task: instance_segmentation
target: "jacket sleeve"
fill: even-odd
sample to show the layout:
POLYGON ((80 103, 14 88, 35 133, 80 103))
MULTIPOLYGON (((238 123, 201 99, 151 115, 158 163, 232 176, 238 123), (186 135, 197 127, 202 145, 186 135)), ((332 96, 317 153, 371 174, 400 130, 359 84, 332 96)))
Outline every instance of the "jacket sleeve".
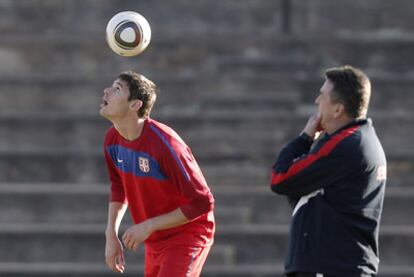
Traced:
POLYGON ((316 145, 312 151, 309 151, 311 143, 302 136, 298 137, 283 148, 273 168, 271 180, 271 188, 273 192, 293 198, 301 197, 321 188, 328 186, 342 179, 354 171, 356 159, 352 154, 353 148, 350 143, 346 139, 351 133, 344 132, 328 139, 319 141, 320 145, 316 145))

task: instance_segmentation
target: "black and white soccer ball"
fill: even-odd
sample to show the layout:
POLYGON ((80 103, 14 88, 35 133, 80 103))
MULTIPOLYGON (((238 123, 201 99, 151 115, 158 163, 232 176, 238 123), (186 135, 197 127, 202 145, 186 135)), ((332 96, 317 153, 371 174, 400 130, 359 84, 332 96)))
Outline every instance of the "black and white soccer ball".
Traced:
POLYGON ((151 29, 149 24, 145 17, 138 13, 133 11, 123 11, 113 16, 108 23, 106 29, 106 40, 111 49, 118 55, 130 57, 131 56, 135 56, 143 52, 147 47, 151 39, 151 29))

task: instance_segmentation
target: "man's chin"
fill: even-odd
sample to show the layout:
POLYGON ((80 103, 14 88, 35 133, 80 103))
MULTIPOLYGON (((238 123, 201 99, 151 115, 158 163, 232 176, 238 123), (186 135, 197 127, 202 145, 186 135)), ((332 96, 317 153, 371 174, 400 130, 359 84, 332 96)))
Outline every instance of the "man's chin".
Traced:
POLYGON ((323 131, 324 129, 323 125, 324 126, 325 125, 321 122, 320 122, 316 129, 317 132, 323 131))
POLYGON ((104 108, 101 108, 99 112, 100 116, 101 116, 109 120, 110 120, 110 116, 106 113, 105 114, 104 108))

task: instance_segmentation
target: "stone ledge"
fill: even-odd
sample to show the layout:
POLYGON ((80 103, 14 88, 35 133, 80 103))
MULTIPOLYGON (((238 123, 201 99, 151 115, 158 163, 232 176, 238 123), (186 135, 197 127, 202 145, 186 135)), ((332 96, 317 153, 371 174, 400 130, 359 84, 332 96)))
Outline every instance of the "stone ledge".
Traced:
MULTIPOLYGON (((18 149, 12 149, 4 148, 0 149, 0 158, 7 158, 11 157, 16 158, 33 157, 50 157, 63 159, 67 158, 84 157, 88 159, 103 159, 103 149, 100 147, 91 148, 89 147, 84 149, 72 147, 52 147, 54 148, 40 146, 42 147, 25 147, 18 149)), ((201 162, 213 161, 213 160, 222 162, 222 163, 230 161, 233 162, 257 162, 257 157, 251 156, 250 152, 243 153, 239 153, 238 149, 227 149, 227 151, 218 153, 207 149, 203 149, 193 146, 194 151, 201 162)), ((387 159, 389 162, 396 161, 414 161, 414 149, 409 147, 405 148, 393 149, 387 151, 387 159)), ((261 155, 265 155, 261 159, 262 161, 277 154, 262 148, 261 155)))
MULTIPOLYGON (((83 183, 58 183, 60 184, 52 183, 38 183, 0 182, 0 194, 24 194, 28 195, 47 194, 55 195, 66 194, 78 194, 105 195, 109 192, 107 190, 108 183, 83 183)), ((254 197, 273 195, 269 186, 253 185, 255 186, 237 185, 228 185, 224 186, 218 186, 213 188, 212 190, 213 194, 228 195, 239 197, 247 196, 254 197)), ((414 187, 408 187, 388 186, 386 189, 386 197, 414 197, 414 187)))
MULTIPOLYGON (((202 75, 209 78, 199 78, 198 76, 188 75, 166 74, 164 73, 156 74, 156 78, 151 78, 156 82, 176 84, 187 84, 195 80, 200 84, 211 84, 210 78, 216 78, 219 83, 226 80, 236 81, 242 83, 261 83, 265 82, 274 83, 291 83, 310 82, 320 86, 324 81, 323 74, 315 69, 314 75, 309 74, 303 75, 279 76, 271 73, 257 74, 249 72, 220 74, 217 76, 213 74, 202 75)), ((27 74, 19 76, 14 75, 12 76, 4 75, 0 76, 0 84, 30 85, 37 84, 51 84, 60 85, 71 84, 75 85, 84 84, 107 84, 117 76, 118 72, 114 74, 109 72, 102 74, 90 76, 73 72, 67 74, 56 72, 41 72, 37 73, 31 72, 27 74)), ((391 73, 387 74, 378 73, 368 75, 373 83, 381 82, 400 84, 410 84, 414 82, 414 75, 394 74, 391 73)))
MULTIPOLYGON (((63 234, 102 235, 103 230, 105 230, 105 224, 102 223, 92 224, 85 223, 81 224, 70 224, 66 223, 62 224, 52 223, 35 223, 31 224, 19 223, 9 223, 0 225, 0 234, 63 234)), ((233 234, 248 235, 288 235, 289 224, 227 224, 217 227, 217 235, 229 235, 233 234)), ((380 236, 414 236, 414 225, 385 225, 380 227, 380 236)))
MULTIPOLYGON (((31 276, 52 276, 49 274, 59 274, 59 276, 80 276, 78 274, 82 274, 82 276, 115 276, 107 268, 104 263, 55 263, 25 263, 11 262, 9 263, 0 263, 0 275, 5 274, 22 274, 19 276, 28 276, 24 274, 31 274, 31 276)), ((278 263, 266 264, 243 264, 221 265, 208 265, 208 259, 203 271, 203 276, 214 276, 218 277, 230 276, 239 277, 237 276, 250 277, 256 274, 260 274, 260 276, 282 276, 284 266, 278 263)), ((379 276, 384 277, 412 277, 414 274, 414 266, 386 265, 380 264, 380 269, 379 276)), ((123 276, 131 277, 143 272, 144 268, 143 264, 129 264, 123 276)))
MULTIPOLYGON (((303 126, 311 112, 316 110, 316 106, 309 104, 305 104, 298 107, 298 110, 292 114, 283 109, 279 109, 273 110, 269 109, 265 110, 260 109, 252 110, 248 113, 242 110, 237 110, 223 109, 200 111, 199 109, 189 109, 182 112, 177 112, 177 110, 164 109, 155 112, 154 119, 159 120, 172 122, 177 121, 200 121, 204 122, 214 121, 226 123, 228 120, 244 122, 257 122, 261 120, 268 120, 264 123, 274 123, 274 120, 292 120, 293 123, 296 120, 303 120, 303 126)), ((36 110, 23 112, 17 112, 12 110, 6 111, 3 110, 0 114, 0 121, 22 120, 23 121, 75 121, 80 120, 80 122, 85 120, 92 121, 99 121, 105 123, 110 126, 110 123, 101 117, 97 112, 61 111, 42 111, 36 110)), ((401 120, 410 122, 414 120, 414 111, 405 111, 395 110, 391 111, 371 110, 368 117, 377 120, 386 121, 401 120)))

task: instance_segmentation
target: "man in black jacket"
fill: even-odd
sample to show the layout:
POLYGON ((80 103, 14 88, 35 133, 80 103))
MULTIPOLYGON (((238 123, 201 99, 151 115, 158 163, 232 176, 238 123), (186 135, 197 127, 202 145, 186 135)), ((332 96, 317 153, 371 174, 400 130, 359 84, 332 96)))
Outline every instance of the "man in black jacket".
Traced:
POLYGON ((298 277, 306 276, 321 277, 357 277, 375 276, 378 270, 378 240, 379 226, 383 203, 386 179, 386 157, 370 120, 366 118, 371 89, 370 81, 362 71, 350 66, 326 70, 326 79, 315 102, 319 107, 319 111, 310 117, 301 134, 282 149, 273 168, 271 186, 273 192, 287 196, 289 201, 294 207, 285 265, 286 276, 298 277), (321 136, 316 140, 318 132, 322 131, 321 136))

